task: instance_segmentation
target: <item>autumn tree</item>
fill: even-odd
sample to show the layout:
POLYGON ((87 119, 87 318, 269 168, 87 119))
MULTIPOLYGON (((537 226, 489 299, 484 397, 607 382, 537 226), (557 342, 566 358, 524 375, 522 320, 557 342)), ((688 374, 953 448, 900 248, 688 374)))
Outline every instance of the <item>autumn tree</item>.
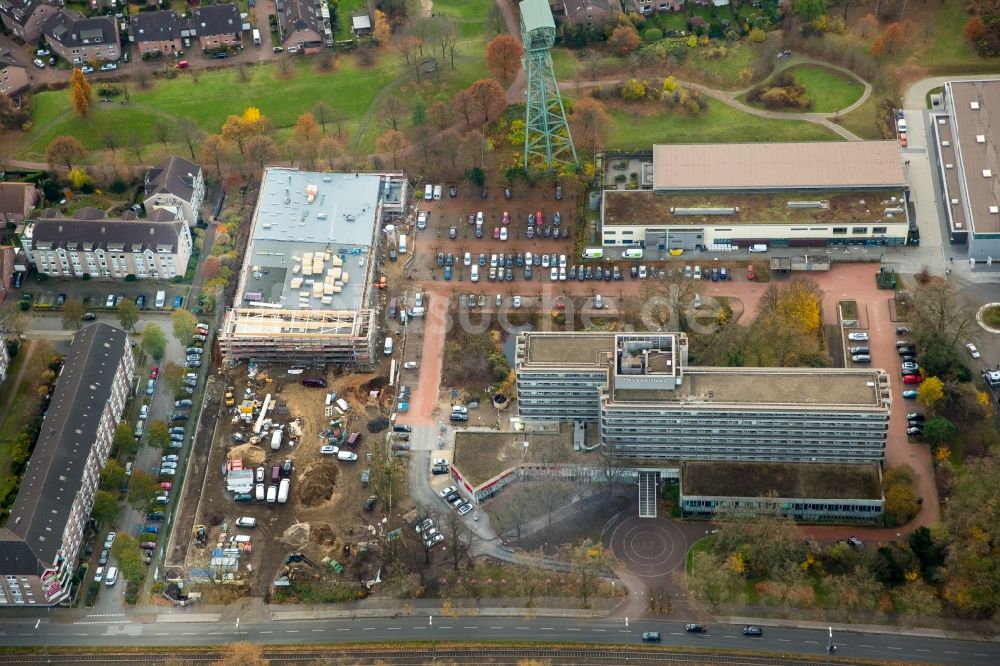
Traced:
POLYGON ((473 101, 479 110, 482 111, 484 122, 489 123, 491 112, 495 110, 499 110, 506 106, 506 99, 504 90, 496 80, 492 79, 481 79, 472 84, 469 88, 469 93, 473 101))
POLYGON ((129 483, 128 500, 129 505, 138 511, 144 511, 160 490, 159 482, 155 476, 140 469, 134 469, 129 483))
POLYGON ((204 133, 193 119, 185 116, 177 118, 172 130, 176 140, 186 145, 189 149, 192 161, 196 160, 195 147, 204 137, 204 133))
POLYGON ((58 136, 49 143, 46 149, 46 158, 48 163, 53 166, 60 164, 64 164, 68 170, 73 168, 73 163, 85 157, 87 153, 80 141, 72 136, 58 136))
POLYGON ((919 509, 915 488, 916 484, 913 469, 906 465, 902 465, 886 470, 883 476, 883 483, 885 502, 884 512, 888 521, 895 525, 903 525, 909 522, 917 513, 919 509))
POLYGON ((137 305, 129 299, 124 299, 118 308, 118 318, 122 328, 128 331, 134 331, 135 324, 139 321, 141 314, 137 305))
POLYGON ((339 135, 329 135, 322 138, 317 147, 317 155, 320 159, 325 161, 328 169, 333 170, 337 160, 344 154, 344 145, 343 141, 339 135))
POLYGON ((89 110, 89 106, 92 98, 92 90, 83 73, 80 68, 74 68, 70 80, 72 104, 75 112, 80 116, 86 116, 89 110))
POLYGON ((693 554, 688 581, 688 587, 696 597, 708 602, 714 609, 722 603, 739 595, 741 584, 740 576, 716 554, 708 551, 698 551, 693 554))
POLYGON ((270 129, 270 124, 267 118, 255 107, 249 107, 240 115, 231 114, 223 124, 221 135, 225 140, 235 144, 239 149, 241 156, 246 157, 248 144, 251 138, 266 134, 270 129))
POLYGON ((116 426, 113 440, 112 449, 117 452, 125 453, 127 455, 133 455, 139 449, 139 440, 135 437, 134 433, 128 423, 124 422, 119 422, 116 426))
POLYGON ((460 114, 464 119, 466 124, 471 124, 473 114, 475 113, 476 103, 471 94, 470 89, 464 89, 457 92, 453 97, 452 106, 456 112, 460 114))
POLYGON ((521 67, 521 58, 523 54, 523 49, 519 41, 510 34, 500 34, 489 42, 487 49, 487 65, 497 78, 503 81, 509 81, 521 67))
POLYGON ((278 147, 275 141, 270 136, 264 135, 255 135, 250 138, 246 145, 246 156, 258 164, 262 170, 266 164, 278 155, 278 147))
POLYGON ((931 411, 944 397, 944 384, 940 378, 932 376, 926 378, 920 385, 917 391, 917 400, 931 411))
POLYGON ((373 30, 373 39, 381 46, 388 44, 391 34, 391 27, 387 17, 383 11, 376 9, 373 30))
POLYGON ((143 349, 152 356, 154 360, 158 361, 163 358, 166 345, 166 337, 163 331, 158 325, 148 322, 145 326, 141 336, 141 344, 143 349))
POLYGON ((99 488, 111 492, 118 492, 125 482, 126 476, 123 466, 116 459, 109 459, 105 464, 100 474, 99 488))
POLYGON ((166 421, 160 420, 150 421, 147 428, 147 442, 149 446, 156 448, 165 448, 169 445, 170 439, 169 425, 166 421))
POLYGON ((222 135, 218 134, 212 134, 205 138, 202 144, 202 161, 214 164, 216 168, 217 176, 221 181, 222 176, 221 171, 221 165, 227 158, 227 146, 226 141, 222 135))
POLYGON ((608 45, 621 55, 627 55, 635 51, 640 44, 640 38, 636 29, 631 23, 623 22, 615 27, 608 39, 608 45))
POLYGON ((428 107, 426 114, 429 121, 437 130, 442 132, 449 128, 454 122, 455 115, 451 106, 443 101, 436 101, 428 107))
POLYGON ((947 283, 936 282, 920 288, 913 293, 911 323, 914 338, 920 351, 920 363, 927 375, 943 377, 956 371, 962 365, 961 352, 967 339, 975 329, 975 306, 964 293, 960 293, 947 283))
POLYGON ((167 362, 162 369, 160 375, 162 380, 174 396, 183 394, 186 386, 186 369, 177 363, 171 362, 167 362))
POLYGON ((966 40, 971 42, 975 42, 982 38, 986 33, 986 27, 983 18, 980 16, 974 16, 969 19, 963 29, 963 34, 966 40))
POLYGON ((61 317, 64 328, 72 328, 79 329, 81 320, 86 311, 85 307, 80 299, 74 297, 66 300, 61 309, 61 317))
POLYGON ((377 141, 376 146, 377 151, 381 153, 391 153, 393 165, 394 169, 398 168, 398 157, 399 153, 406 150, 410 144, 404 134, 397 130, 389 130, 380 136, 377 141))
POLYGON ((600 148, 603 144, 604 139, 612 121, 609 115, 601 102, 591 97, 583 97, 574 103, 572 113, 572 119, 576 127, 574 134, 585 145, 589 145, 594 148, 600 148))
POLYGON ((118 535, 111 549, 111 555, 114 559, 124 579, 131 584, 140 583, 144 578, 146 573, 143 561, 143 555, 137 540, 129 534, 122 533, 118 535))
POLYGON ((393 95, 386 98, 382 105, 381 114, 389 129, 396 131, 400 130, 399 125, 401 120, 405 115, 407 110, 405 101, 399 96, 393 95))
POLYGON ((887 26, 880 36, 884 42, 887 50, 890 55, 893 53, 895 47, 902 45, 905 41, 906 36, 903 24, 899 22, 893 22, 887 26))
POLYGON ((315 170, 315 162, 318 150, 318 145, 321 135, 320 127, 312 113, 307 112, 299 116, 293 131, 294 140, 299 157, 310 162, 310 168, 315 170))
POLYGON ((189 343, 192 339, 196 330, 198 321, 194 314, 185 309, 176 309, 171 316, 172 330, 175 338, 183 344, 189 343))
POLYGON ((91 516, 98 525, 113 525, 121 516, 123 512, 123 506, 118 502, 117 495, 106 490, 98 490, 94 496, 91 516))

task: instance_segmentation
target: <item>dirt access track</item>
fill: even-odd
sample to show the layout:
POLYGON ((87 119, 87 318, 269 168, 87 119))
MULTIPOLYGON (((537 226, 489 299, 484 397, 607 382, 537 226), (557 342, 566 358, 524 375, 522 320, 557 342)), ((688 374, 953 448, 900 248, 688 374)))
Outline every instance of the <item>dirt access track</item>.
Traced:
POLYGON ((383 434, 369 435, 366 423, 380 415, 386 416, 392 398, 383 390, 378 401, 369 404, 369 391, 381 389, 386 380, 374 374, 349 374, 334 377, 332 372, 316 369, 307 370, 309 376, 324 376, 329 383, 326 389, 303 387, 299 375, 287 375, 287 366, 262 366, 255 377, 249 380, 246 363, 224 371, 228 385, 214 375, 203 412, 210 427, 204 428, 197 443, 173 541, 172 562, 183 562, 184 574, 192 567, 208 567, 212 549, 220 545, 223 523, 228 524, 230 533, 250 535, 252 549, 243 555, 239 571, 254 596, 269 598, 271 585, 288 555, 299 551, 316 564, 327 558, 337 559, 349 569, 343 580, 361 580, 367 572, 352 569, 350 558, 344 557, 344 545, 354 546, 364 536, 368 515, 362 510, 369 491, 360 484, 367 447, 381 442, 383 434), (292 466, 288 503, 236 502, 227 489, 223 469, 230 456, 242 458, 245 470, 263 466, 265 486, 270 485, 273 468, 290 459, 292 466), (267 418, 285 427, 279 451, 272 451, 269 436, 254 440, 253 426, 235 418, 242 399, 263 401, 269 393, 274 405, 267 418), (334 418, 342 418, 344 436, 353 431, 362 434, 357 462, 339 461, 335 456, 320 454, 320 446, 328 442, 319 435, 334 418), (327 416, 326 395, 332 391, 351 405, 348 414, 327 416), (235 528, 234 520, 242 515, 257 518, 254 529, 235 528), (191 537, 195 525, 206 525, 208 538, 202 546, 191 537), (227 386, 232 387, 236 405, 228 408, 223 397, 227 386), (302 434, 290 438, 293 420, 302 434), (234 442, 236 432, 245 439, 245 443, 234 442))

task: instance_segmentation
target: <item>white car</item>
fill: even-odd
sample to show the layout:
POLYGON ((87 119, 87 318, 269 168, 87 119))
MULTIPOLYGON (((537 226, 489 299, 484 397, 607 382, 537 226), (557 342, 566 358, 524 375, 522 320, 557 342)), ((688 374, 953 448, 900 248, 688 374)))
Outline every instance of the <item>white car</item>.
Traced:
POLYGON ((446 459, 441 458, 437 459, 432 460, 432 466, 439 465, 449 465, 449 461, 446 459))
POLYGON ((473 509, 472 505, 467 502, 457 507, 457 511, 460 516, 463 516, 472 511, 473 509))
POLYGON ((45 69, 45 63, 40 59, 37 58, 33 60, 33 64, 37 67, 41 69, 45 69))
POLYGON ((567 264, 567 259, 566 255, 562 254, 564 255, 559 255, 558 264, 560 268, 566 268, 567 264))
POLYGON ((109 532, 104 543, 104 549, 110 549, 115 541, 117 533, 113 531, 109 532))
POLYGON ((441 498, 444 498, 451 493, 457 491, 457 487, 453 485, 447 487, 438 493, 441 498))
POLYGON ((236 526, 240 527, 251 528, 255 527, 256 523, 256 518, 244 516, 239 518, 235 522, 236 526))
POLYGON ((93 73, 95 71, 93 67, 85 65, 81 69, 82 73, 87 74, 93 73))
POLYGON ((425 210, 418 213, 417 222, 417 229, 422 230, 426 229, 427 225, 428 218, 428 214, 425 210))
POLYGON ((595 309, 603 309, 604 305, 603 297, 599 294, 595 295, 594 305, 595 309))
POLYGON ((406 369, 410 370, 419 368, 419 363, 416 361, 409 361, 404 364, 404 369, 406 369))
POLYGON ((513 297, 513 307, 516 309, 520 308, 522 304, 521 298, 518 294, 513 297))
POLYGON ((444 535, 438 533, 425 540, 424 543, 427 548, 429 548, 444 540, 444 535))
POLYGON ((550 280, 554 282, 559 280, 559 269, 554 266, 550 270, 550 280))
POLYGON ((320 453, 324 455, 335 455, 339 453, 339 448, 335 446, 331 445, 323 445, 320 449, 320 453))
POLYGON ((542 268, 549 268, 550 266, 550 258, 548 254, 542 254, 541 259, 541 264, 542 268))
POLYGON ((171 462, 175 463, 179 461, 178 455, 174 454, 163 455, 161 459, 164 462, 171 462))
POLYGON ((502 226, 500 229, 499 238, 502 242, 508 240, 508 230, 506 226, 502 226))
POLYGON ((105 566, 99 566, 95 571, 94 582, 101 582, 104 576, 105 570, 105 566))
POLYGON ((980 359, 981 355, 976 346, 969 342, 966 346, 971 356, 975 359, 980 359))
POLYGON ((699 264, 694 267, 694 274, 693 279, 697 280, 701 280, 702 278, 702 270, 699 264))
POLYGON ((472 256, 470 252, 465 252, 464 256, 463 261, 464 266, 468 267, 472 265, 472 256))
POLYGON ((869 341, 869 333, 862 331, 859 332, 852 332, 847 336, 850 341, 869 341))

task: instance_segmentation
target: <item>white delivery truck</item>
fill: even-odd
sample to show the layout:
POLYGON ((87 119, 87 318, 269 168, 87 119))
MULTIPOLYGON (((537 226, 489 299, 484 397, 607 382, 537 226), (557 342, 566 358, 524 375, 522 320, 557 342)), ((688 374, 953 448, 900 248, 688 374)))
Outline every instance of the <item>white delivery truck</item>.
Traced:
POLYGON ((585 248, 583 254, 584 258, 592 259, 603 258, 603 248, 585 248))
POLYGON ((271 446, 272 450, 279 450, 281 445, 282 439, 282 430, 276 429, 272 435, 271 442, 271 446))
POLYGON ((278 503, 286 503, 288 499, 290 487, 290 478, 283 478, 280 482, 277 498, 278 503))
POLYGON ((407 252, 407 238, 406 234, 400 234, 399 238, 398 251, 399 255, 405 255, 407 252))
POLYGON ((260 46, 262 42, 261 41, 261 37, 259 29, 255 28, 252 31, 253 42, 255 46, 260 46))
POLYGON ((749 252, 754 253, 763 253, 767 252, 767 244, 754 244, 749 247, 749 252))
POLYGON ((623 259, 643 259, 643 249, 639 248, 631 248, 623 251, 622 256, 623 259))
POLYGON ((163 308, 165 304, 166 294, 165 290, 160 290, 156 292, 155 303, 155 308, 163 308))

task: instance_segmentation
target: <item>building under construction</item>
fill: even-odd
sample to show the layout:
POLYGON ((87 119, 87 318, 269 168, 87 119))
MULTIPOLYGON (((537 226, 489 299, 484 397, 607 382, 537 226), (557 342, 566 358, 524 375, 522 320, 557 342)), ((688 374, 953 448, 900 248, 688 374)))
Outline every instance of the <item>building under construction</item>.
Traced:
POLYGON ((401 213, 406 199, 405 181, 401 175, 305 172, 294 169, 270 167, 264 171, 260 193, 253 217, 248 246, 232 308, 227 312, 219 340, 224 359, 231 364, 241 360, 326 363, 365 367, 374 364, 377 298, 372 285, 382 238, 392 238, 380 232, 384 214, 401 213))

